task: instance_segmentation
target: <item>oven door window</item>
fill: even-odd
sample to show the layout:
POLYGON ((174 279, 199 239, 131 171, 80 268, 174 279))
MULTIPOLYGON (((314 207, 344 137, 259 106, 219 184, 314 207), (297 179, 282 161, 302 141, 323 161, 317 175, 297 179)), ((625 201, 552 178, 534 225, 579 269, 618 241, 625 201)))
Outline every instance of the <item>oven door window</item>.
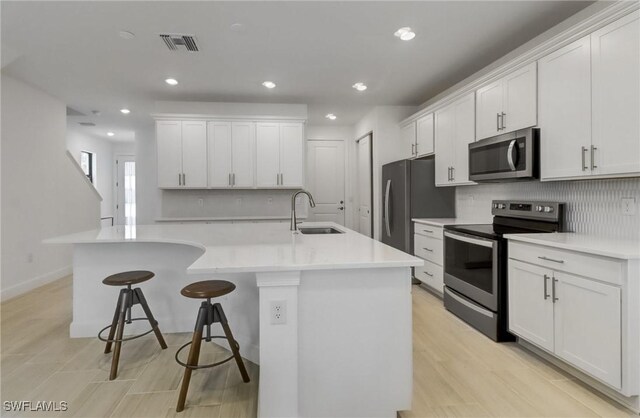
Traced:
POLYGON ((476 175, 512 172, 526 170, 526 145, 525 147, 526 137, 518 138, 476 148, 469 149, 469 169, 471 175, 476 175))
POLYGON ((446 237, 445 242, 445 271, 456 278, 482 291, 492 295, 494 294, 494 250, 491 242, 485 241, 487 246, 472 243, 466 240, 462 240, 446 237))

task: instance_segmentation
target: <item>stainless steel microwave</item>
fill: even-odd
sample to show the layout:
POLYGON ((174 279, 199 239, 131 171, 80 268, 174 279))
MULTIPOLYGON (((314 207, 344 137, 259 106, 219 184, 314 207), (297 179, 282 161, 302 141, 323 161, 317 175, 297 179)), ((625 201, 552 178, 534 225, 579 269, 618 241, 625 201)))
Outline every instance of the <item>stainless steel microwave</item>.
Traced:
POLYGON ((476 182, 493 182, 538 179, 539 175, 539 150, 538 152, 540 130, 536 128, 529 128, 485 139, 469 144, 469 179, 476 182))

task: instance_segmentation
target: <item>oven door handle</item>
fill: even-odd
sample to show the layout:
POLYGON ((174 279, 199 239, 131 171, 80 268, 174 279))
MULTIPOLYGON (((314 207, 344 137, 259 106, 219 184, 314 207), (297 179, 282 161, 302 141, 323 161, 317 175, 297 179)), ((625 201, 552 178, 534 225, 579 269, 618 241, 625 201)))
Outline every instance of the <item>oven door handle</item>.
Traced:
POLYGON ((515 149, 517 153, 517 148, 515 148, 516 144, 517 146, 517 141, 518 140, 514 139, 510 142, 507 153, 507 161, 511 170, 516 172, 516 165, 515 167, 516 162, 514 160, 514 147, 515 149))
POLYGON ((453 233, 445 231, 443 236, 453 239, 466 242, 472 244, 481 246, 489 248, 493 248, 495 241, 489 239, 472 237, 467 235, 463 235, 458 233, 453 233))
POLYGON ((445 287, 444 292, 459 303, 475 311, 476 312, 488 317, 490 318, 494 317, 492 312, 479 307, 472 303, 462 298, 451 291, 445 287))

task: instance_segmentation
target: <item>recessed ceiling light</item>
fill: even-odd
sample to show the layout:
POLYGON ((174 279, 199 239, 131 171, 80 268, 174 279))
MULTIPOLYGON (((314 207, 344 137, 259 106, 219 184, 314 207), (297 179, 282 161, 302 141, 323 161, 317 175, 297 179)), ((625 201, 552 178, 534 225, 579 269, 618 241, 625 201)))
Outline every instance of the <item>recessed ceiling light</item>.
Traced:
POLYGON ((325 116, 328 119, 332 120, 336 120, 337 118, 336 114, 330 113, 325 116))
POLYGON ((114 132, 107 132, 107 136, 111 137, 115 135, 114 132))
POLYGON ((364 83, 360 82, 358 82, 351 86, 355 89, 359 91, 363 91, 367 89, 367 87, 364 83))
POLYGON ((122 108, 124 109, 120 109, 121 113, 125 114, 129 114, 130 112, 130 110, 126 108, 122 108))
POLYGON ((124 31, 124 30, 119 32, 119 36, 124 39, 131 39, 135 38, 135 34, 129 31, 124 31))
POLYGON ((244 30, 245 26, 244 24, 240 23, 235 23, 230 26, 230 30, 236 32, 240 32, 244 30))
POLYGON ((267 88, 272 89, 276 87, 276 84, 274 82, 270 81, 264 81, 262 84, 263 86, 267 88))
POLYGON ((395 32, 394 35, 395 36, 404 41, 408 41, 413 39, 416 35, 415 32, 412 31, 410 27, 402 27, 395 32))
POLYGON ((165 79, 165 81, 166 83, 172 86, 174 86, 178 84, 178 81, 176 79, 172 78, 169 78, 165 79))

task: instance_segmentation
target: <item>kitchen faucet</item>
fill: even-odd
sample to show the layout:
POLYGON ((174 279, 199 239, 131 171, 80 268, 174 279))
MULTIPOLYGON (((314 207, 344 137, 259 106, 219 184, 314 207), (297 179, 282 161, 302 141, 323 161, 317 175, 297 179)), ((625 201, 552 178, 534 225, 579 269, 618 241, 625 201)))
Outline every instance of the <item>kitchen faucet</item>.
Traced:
POLYGON ((309 203, 312 208, 316 206, 314 200, 312 196, 308 191, 302 189, 297 191, 292 195, 291 206, 291 216, 290 231, 297 231, 296 206, 296 197, 300 194, 307 194, 309 201, 309 203))

